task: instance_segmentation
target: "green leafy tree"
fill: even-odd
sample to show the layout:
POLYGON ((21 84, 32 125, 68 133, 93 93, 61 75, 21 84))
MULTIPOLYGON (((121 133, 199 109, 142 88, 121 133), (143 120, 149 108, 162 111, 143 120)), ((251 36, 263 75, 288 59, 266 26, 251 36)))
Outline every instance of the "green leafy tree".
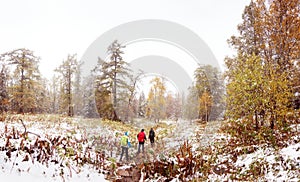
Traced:
POLYGON ((234 119, 244 118, 251 121, 255 122, 255 129, 257 130, 266 123, 263 122, 268 119, 270 128, 274 128, 275 122, 279 127, 285 125, 285 116, 288 111, 290 111, 289 106, 289 101, 292 97, 292 93, 290 88, 288 79, 286 77, 288 73, 279 73, 277 69, 266 64, 262 64, 262 60, 257 56, 253 55, 248 57, 243 57, 241 56, 235 59, 235 66, 231 67, 228 65, 229 70, 227 71, 226 76, 228 78, 227 91, 227 116, 234 119))
POLYGON ((300 45, 300 36, 299 32, 300 16, 300 11, 299 0, 276 0, 272 1, 260 0, 254 0, 256 1, 251 1, 249 5, 245 7, 243 15, 243 22, 238 27, 238 31, 241 33, 237 36, 232 36, 228 41, 230 45, 242 55, 247 56, 254 54, 259 56, 265 64, 269 64, 274 66, 281 72, 289 72, 288 78, 291 82, 294 94, 300 91, 299 82, 299 61, 300 57, 299 53, 300 45))
POLYGON ((227 89, 227 101, 226 99, 227 107, 227 116, 234 119, 238 119, 242 117, 248 117, 248 119, 252 119, 254 116, 256 129, 260 128, 259 127, 259 121, 258 115, 264 114, 264 107, 267 102, 264 97, 265 88, 268 83, 264 76, 264 67, 260 58, 254 55, 249 57, 243 57, 241 54, 235 61, 234 66, 228 65, 228 72, 226 72, 227 82, 228 80, 227 89))
POLYGON ((228 69, 226 72, 227 83, 227 115, 233 118, 247 118, 249 126, 254 119, 256 131, 267 123, 272 130, 276 126, 280 128, 288 123, 285 117, 288 113, 292 113, 291 104, 297 83, 297 77, 299 69, 297 67, 297 60, 299 60, 299 17, 300 13, 298 0, 278 0, 267 2, 263 0, 257 0, 251 1, 249 5, 245 7, 243 15, 243 23, 238 26, 239 36, 232 36, 228 42, 233 48, 237 50, 238 56, 231 58, 226 58, 225 62, 228 69), (236 110, 239 106, 239 111, 236 110))

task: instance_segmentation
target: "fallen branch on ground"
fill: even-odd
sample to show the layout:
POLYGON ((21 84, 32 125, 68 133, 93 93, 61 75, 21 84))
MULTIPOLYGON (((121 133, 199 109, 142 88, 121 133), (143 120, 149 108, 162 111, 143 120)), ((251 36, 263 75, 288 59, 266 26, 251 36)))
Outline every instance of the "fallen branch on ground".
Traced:
POLYGON ((24 128, 24 131, 22 135, 23 135, 24 138, 28 133, 35 135, 39 137, 42 137, 40 135, 29 131, 27 131, 26 125, 24 123, 22 119, 19 119, 21 122, 24 128))

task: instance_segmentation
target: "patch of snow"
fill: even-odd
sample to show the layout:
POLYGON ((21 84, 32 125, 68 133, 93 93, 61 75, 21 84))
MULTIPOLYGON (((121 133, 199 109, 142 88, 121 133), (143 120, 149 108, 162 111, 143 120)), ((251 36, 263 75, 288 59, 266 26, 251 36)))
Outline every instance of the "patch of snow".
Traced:
POLYGON ((78 133, 77 132, 74 136, 76 140, 80 141, 82 138, 82 134, 78 133))
POLYGON ((166 124, 169 125, 176 123, 176 121, 168 120, 162 120, 161 122, 166 124))
POLYGON ((124 170, 132 167, 129 165, 124 165, 120 167, 117 168, 119 169, 123 169, 124 170))
POLYGON ((280 152, 285 160, 295 160, 299 162, 300 164, 300 143, 296 143, 298 144, 294 144, 282 149, 280 152))

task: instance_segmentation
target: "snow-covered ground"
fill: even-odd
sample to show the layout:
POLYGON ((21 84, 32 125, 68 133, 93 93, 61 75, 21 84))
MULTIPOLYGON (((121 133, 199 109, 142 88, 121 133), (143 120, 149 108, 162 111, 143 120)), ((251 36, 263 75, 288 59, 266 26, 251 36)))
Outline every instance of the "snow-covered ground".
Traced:
MULTIPOLYGON (((227 154, 219 155, 215 165, 219 167, 229 171, 229 172, 221 174, 212 173, 208 178, 212 181, 229 181, 233 179, 244 179, 245 176, 247 180, 263 181, 293 181, 298 182, 300 179, 300 136, 295 136, 291 137, 289 141, 286 141, 287 147, 276 149, 272 147, 266 145, 258 146, 251 146, 255 150, 247 154, 243 154, 233 157, 232 154, 227 154)), ((243 149, 239 147, 234 149, 234 150, 239 152, 243 150, 243 149)))
POLYGON ((33 163, 30 161, 22 162, 22 156, 15 158, 15 154, 12 154, 13 160, 9 161, 4 161, 7 159, 1 151, 0 158, 1 168, 0 173, 0 177, 1 181, 6 181, 15 182, 19 181, 30 182, 55 181, 70 181, 74 182, 91 181, 106 181, 103 174, 99 173, 93 169, 92 170, 89 166, 85 166, 81 168, 79 173, 77 173, 72 169, 64 169, 58 166, 53 163, 48 164, 48 166, 42 164, 38 162, 33 163))
MULTIPOLYGON (((96 125, 89 123, 83 123, 79 118, 72 121, 44 122, 24 121, 28 134, 27 138, 22 135, 25 129, 21 122, 0 122, 0 181, 106 181, 108 173, 119 178, 123 175, 129 175, 139 164, 135 163, 143 161, 134 160, 127 163, 116 163, 120 153, 114 147, 117 139, 110 136, 115 136, 119 131, 113 130, 109 127, 96 125), (114 153, 106 156, 100 159, 99 149, 104 150, 112 149, 114 153), (106 148, 102 146, 111 146, 111 148, 106 148)), ((185 170, 185 167, 179 168, 179 160, 185 161, 190 155, 184 156, 180 153, 179 157, 171 156, 167 153, 169 149, 175 149, 184 143, 187 139, 192 146, 192 151, 196 160, 200 159, 207 162, 211 167, 206 175, 199 170, 185 179, 201 179, 207 175, 208 181, 230 181, 235 179, 248 180, 271 181, 300 181, 300 136, 292 136, 286 143, 286 147, 277 149, 266 145, 256 146, 249 146, 254 149, 250 152, 240 152, 245 148, 232 148, 230 152, 219 153, 220 148, 212 145, 220 140, 224 144, 230 139, 227 135, 218 133, 219 123, 210 123, 205 127, 199 124, 187 121, 180 120, 176 122, 172 121, 163 121, 165 125, 164 128, 157 128, 156 132, 159 139, 157 142, 165 142, 164 148, 148 149, 146 155, 150 155, 151 160, 155 159, 161 163, 168 165, 172 163, 180 170, 185 170), (213 153, 205 153, 206 148, 213 153)), ((171 179, 157 174, 149 177, 148 181, 162 180, 171 179)), ((145 169, 146 168, 142 167, 141 179, 146 176, 145 169)), ((299 131, 300 125, 291 126, 299 131)), ((179 180, 179 176, 174 176, 173 181, 179 180)), ((145 127, 140 122, 138 128, 145 127)), ((129 150, 133 153, 137 149, 133 148, 129 150)), ((152 127, 151 123, 147 123, 147 127, 152 127)), ((135 132, 136 128, 132 130, 135 132)))
MULTIPOLYGON (((84 134, 73 126, 66 123, 58 123, 32 122, 23 122, 27 126, 27 131, 31 132, 33 133, 28 133, 28 138, 24 138, 22 135, 24 128, 20 122, 12 123, 6 123, 0 122, 0 133, 1 137, 0 142, 0 181, 40 181, 106 181, 103 174, 93 166, 88 164, 84 165, 77 165, 73 160, 69 160, 69 156, 65 155, 63 150, 59 151, 60 149, 64 147, 64 142, 74 142, 77 140, 81 140, 84 134), (36 146, 37 141, 48 141, 52 138, 59 137, 57 136, 69 138, 71 140, 65 140, 59 145, 55 146, 51 146, 51 157, 47 151, 47 147, 42 145, 36 146), (41 160, 41 157, 49 157, 49 160, 41 160)), ((82 147, 84 148, 89 144, 83 144, 82 147)))

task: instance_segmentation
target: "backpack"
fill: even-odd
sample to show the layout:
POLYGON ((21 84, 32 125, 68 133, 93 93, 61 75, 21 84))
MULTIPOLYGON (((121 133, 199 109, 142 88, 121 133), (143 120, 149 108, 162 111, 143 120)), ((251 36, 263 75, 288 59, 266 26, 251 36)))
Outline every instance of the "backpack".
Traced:
POLYGON ((127 146, 128 142, 128 137, 126 136, 122 136, 121 139, 121 146, 127 146))
POLYGON ((140 132, 138 135, 138 141, 140 142, 144 142, 145 136, 144 132, 140 132))

